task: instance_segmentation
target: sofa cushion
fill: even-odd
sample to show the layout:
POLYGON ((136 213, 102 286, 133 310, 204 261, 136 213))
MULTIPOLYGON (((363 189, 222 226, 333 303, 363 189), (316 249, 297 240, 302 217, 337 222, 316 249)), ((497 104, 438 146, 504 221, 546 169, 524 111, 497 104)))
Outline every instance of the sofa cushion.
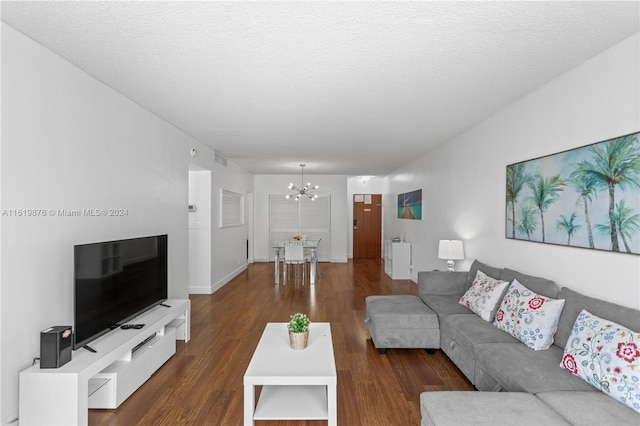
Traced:
POLYGON ((502 275, 503 269, 494 267, 481 262, 476 259, 472 264, 467 274, 465 290, 469 288, 476 276, 478 270, 482 270, 486 274, 496 279, 502 279, 502 275))
POLYGON ((595 315, 609 320, 619 324, 632 330, 640 330, 640 311, 583 295, 564 286, 560 292, 560 298, 565 299, 565 305, 559 321, 554 343, 564 349, 571 333, 578 314, 584 309, 595 315))
POLYGON ((483 343, 474 345, 473 349, 477 365, 499 382, 504 390, 511 391, 534 393, 557 390, 577 390, 598 392, 594 388, 581 379, 558 367, 564 350, 554 345, 544 351, 535 351, 519 343, 483 343))
POLYGON ((420 271, 418 274, 418 295, 423 300, 434 294, 441 295, 453 294, 462 295, 467 289, 467 273, 460 271, 420 271))
POLYGON ((367 318, 375 320, 378 325, 383 328, 398 329, 435 329, 439 328, 438 318, 430 308, 424 304, 419 297, 412 295, 376 295, 374 296, 367 296, 365 300, 367 318))
POLYGON ((570 424, 555 411, 533 395, 521 393, 475 392, 452 391, 442 391, 438 392, 424 392, 420 394, 421 420, 421 426, 435 426, 484 425, 488 426, 503 425, 566 425, 570 424))
POLYGON ((475 344, 497 342, 519 343, 518 340, 508 334, 503 332, 492 326, 492 324, 482 320, 475 315, 463 314, 455 314, 440 317, 441 337, 441 348, 464 374, 475 386, 475 375, 476 371, 475 358, 473 354, 473 348, 475 344))
POLYGON ((561 366, 611 397, 640 413, 640 346, 640 333, 633 331, 583 310, 578 316, 566 346, 561 366))
POLYGON ((395 348, 423 348, 436 349, 440 348, 440 334, 438 316, 415 295, 380 295, 366 297, 366 316, 365 321, 371 337, 376 348, 380 349, 395 348))
POLYGON ((442 295, 440 296, 432 295, 422 300, 425 304, 431 308, 439 317, 455 314, 466 314, 474 316, 472 311, 465 307, 459 304, 460 295, 442 295))
POLYGON ((556 411, 572 424, 577 426, 584 425, 600 426, 605 425, 640 425, 640 415, 628 407, 612 399, 600 392, 564 391, 551 391, 535 394, 538 398, 556 411))
POLYGON ((496 328, 492 324, 482 320, 475 315, 463 315, 450 315, 440 318, 441 333, 448 336, 469 353, 473 353, 473 346, 480 343, 520 343, 517 339, 510 335, 496 328))
MULTIPOLYGON (((475 364, 475 359, 471 352, 466 350, 451 339, 451 336, 441 332, 440 348, 466 377, 469 381, 475 385, 474 381, 474 377, 476 369, 475 364)), ((474 315, 466 315, 472 317, 474 315)))
POLYGON ((513 282, 514 279, 518 280, 524 286, 541 295, 555 299, 557 299, 560 291, 559 286, 554 281, 543 278, 527 275, 505 267, 501 279, 506 281, 513 282))
POLYGON ((492 278, 479 269, 471 286, 460 299, 459 303, 470 309, 485 321, 493 321, 499 304, 502 299, 503 294, 510 282, 492 278))
POLYGON ((506 293, 499 308, 494 321, 496 327, 512 335, 534 350, 544 350, 549 348, 553 343, 559 317, 564 304, 564 300, 556 300, 537 294, 524 286, 514 279, 506 293))

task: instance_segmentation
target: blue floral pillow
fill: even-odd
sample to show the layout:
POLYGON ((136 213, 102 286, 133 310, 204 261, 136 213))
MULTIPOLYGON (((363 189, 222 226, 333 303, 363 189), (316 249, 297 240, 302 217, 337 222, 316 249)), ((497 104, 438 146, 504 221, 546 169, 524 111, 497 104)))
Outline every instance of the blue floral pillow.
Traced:
POLYGON ((568 340, 560 366, 571 373, 580 377, 596 388, 640 413, 640 333, 632 331, 618 324, 598 317, 582 309, 575 322, 570 336, 568 340))
POLYGON ((510 334, 518 339, 528 347, 537 350, 546 350, 553 344, 559 318, 564 306, 564 299, 557 300, 542 296, 530 290, 514 279, 509 287, 495 316, 494 326, 510 334))

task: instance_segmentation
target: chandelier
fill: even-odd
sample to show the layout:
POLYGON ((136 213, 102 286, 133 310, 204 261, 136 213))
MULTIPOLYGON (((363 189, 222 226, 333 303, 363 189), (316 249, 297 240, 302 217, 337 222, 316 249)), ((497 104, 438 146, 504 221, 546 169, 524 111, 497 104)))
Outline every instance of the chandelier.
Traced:
POLYGON ((297 191, 297 193, 286 195, 287 200, 288 199, 293 197, 297 202, 303 195, 315 201, 318 197, 318 195, 315 195, 308 192, 310 190, 317 189, 319 188, 318 184, 312 187, 309 182, 304 186, 304 170, 305 164, 299 164, 302 170, 301 177, 301 188, 299 188, 292 183, 289 184, 288 187, 290 190, 297 191))

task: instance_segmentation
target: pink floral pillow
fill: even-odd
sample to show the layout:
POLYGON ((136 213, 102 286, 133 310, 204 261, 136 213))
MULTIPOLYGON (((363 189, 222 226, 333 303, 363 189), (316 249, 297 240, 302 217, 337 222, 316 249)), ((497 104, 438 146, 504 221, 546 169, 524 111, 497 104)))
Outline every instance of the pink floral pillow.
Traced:
POLYGON ((632 331, 620 325, 593 315, 586 310, 582 310, 575 322, 570 336, 568 340, 560 366, 571 373, 580 377, 596 388, 640 413, 640 333, 632 331))
POLYGON ((498 280, 488 276, 479 269, 471 286, 458 302, 464 305, 478 315, 485 321, 492 321, 495 315, 496 308, 502 297, 503 292, 509 284, 507 281, 498 280))
POLYGON ((495 317, 494 326, 510 334, 523 342, 526 346, 535 350, 547 350, 553 343, 560 314, 564 306, 564 299, 557 300, 539 295, 530 290, 514 279, 504 297, 495 317))

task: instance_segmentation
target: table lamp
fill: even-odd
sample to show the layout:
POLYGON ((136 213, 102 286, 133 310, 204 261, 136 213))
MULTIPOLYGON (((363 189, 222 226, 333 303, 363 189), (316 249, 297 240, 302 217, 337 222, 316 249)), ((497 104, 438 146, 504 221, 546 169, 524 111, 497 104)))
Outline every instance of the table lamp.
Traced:
POLYGON ((454 271, 454 260, 459 260, 464 259, 463 241, 459 240, 439 240, 438 259, 446 259, 448 267, 446 271, 454 271))

